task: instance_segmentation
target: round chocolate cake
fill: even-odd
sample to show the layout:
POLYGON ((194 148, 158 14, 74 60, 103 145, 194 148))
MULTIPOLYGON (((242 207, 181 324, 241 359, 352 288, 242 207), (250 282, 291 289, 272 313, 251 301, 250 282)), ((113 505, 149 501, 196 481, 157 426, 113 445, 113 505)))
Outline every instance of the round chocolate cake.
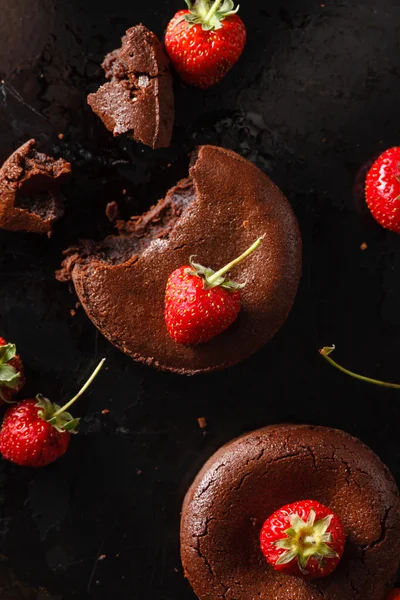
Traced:
POLYGON ((225 598, 236 600, 345 600, 382 600, 394 580, 400 559, 400 504, 398 491, 393 477, 377 456, 357 439, 339 430, 313 426, 284 425, 262 428, 233 441, 222 448, 211 457, 197 476, 184 501, 181 525, 181 554, 185 573, 200 600, 214 600, 225 598), (260 550, 259 537, 263 523, 274 511, 286 504, 305 499, 316 500, 329 507, 340 517, 347 535, 344 555, 336 571, 328 577, 313 582, 276 572, 267 564, 260 550))
POLYGON ((62 280, 72 279, 81 303, 91 320, 108 339, 134 359, 162 369, 188 374, 225 368, 245 359, 270 340, 286 319, 295 298, 301 271, 301 240, 296 218, 287 200, 269 178, 251 163, 233 152, 218 147, 202 146, 193 158, 189 176, 168 192, 167 196, 146 214, 119 225, 120 235, 111 237, 99 244, 89 242, 78 248, 70 248, 58 277, 62 280), (187 264, 192 254, 202 264, 215 268, 221 267, 240 254, 262 235, 266 237, 256 253, 233 271, 234 280, 247 283, 242 292, 242 309, 236 322, 226 331, 207 344, 188 346, 178 344, 169 337, 164 320, 164 295, 168 277, 177 268, 187 264))

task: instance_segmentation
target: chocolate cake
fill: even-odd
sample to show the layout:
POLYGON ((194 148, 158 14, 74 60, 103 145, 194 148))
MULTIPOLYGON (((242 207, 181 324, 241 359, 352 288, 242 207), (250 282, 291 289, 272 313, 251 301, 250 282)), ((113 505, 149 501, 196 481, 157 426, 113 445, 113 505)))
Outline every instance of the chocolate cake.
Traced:
POLYGON ((134 359, 162 369, 188 374, 219 369, 232 365, 251 355, 271 338, 285 321, 295 298, 301 270, 301 242, 297 221, 287 200, 270 179, 252 164, 233 152, 218 147, 202 146, 193 157, 189 176, 168 192, 167 196, 147 213, 126 223, 119 223, 120 235, 110 237, 101 243, 86 242, 80 247, 69 249, 58 278, 64 281, 72 279, 81 302, 90 319, 111 342, 134 359), (178 344, 169 337, 164 320, 164 297, 167 280, 172 271, 188 262, 190 256, 195 254, 199 262, 213 268, 222 266, 237 256, 264 233, 266 238, 258 251, 234 270, 235 280, 248 282, 242 293, 242 310, 237 320, 229 329, 206 344, 191 347, 178 344))
POLYGON ((44 154, 40 153, 36 150, 36 142, 32 139, 15 151, 4 164, 0 171, 0 228, 12 231, 22 231, 51 234, 53 224, 63 215, 63 199, 60 193, 60 185, 67 180, 71 173, 71 165, 61 158, 57 160, 44 154))
POLYGON ((377 456, 357 439, 341 431, 316 426, 282 425, 260 429, 227 444, 213 455, 198 474, 184 501, 181 524, 181 554, 185 573, 200 600, 255 600, 382 600, 394 581, 400 558, 400 509, 399 494, 393 477, 377 456), (343 557, 335 572, 324 579, 309 581, 274 571, 267 563, 260 550, 259 537, 263 523, 273 512, 286 504, 305 499, 316 500, 329 507, 339 516, 346 530, 347 540, 343 557))
POLYGON ((106 77, 110 81, 100 87, 98 91, 88 96, 88 103, 104 124, 116 136, 126 134, 137 141, 154 148, 168 147, 171 141, 174 119, 174 102, 172 80, 168 60, 157 37, 142 24, 129 29, 123 38, 121 48, 109 53, 102 64, 106 77))

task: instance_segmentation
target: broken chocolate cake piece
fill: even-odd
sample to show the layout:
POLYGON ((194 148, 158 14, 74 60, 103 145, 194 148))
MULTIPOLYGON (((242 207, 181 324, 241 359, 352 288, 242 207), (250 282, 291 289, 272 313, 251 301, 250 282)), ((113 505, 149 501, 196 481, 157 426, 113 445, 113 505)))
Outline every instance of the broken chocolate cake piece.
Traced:
POLYGON ((154 149, 170 146, 174 119, 174 102, 172 82, 168 59, 155 35, 142 25, 131 27, 122 39, 122 46, 107 55, 102 65, 109 82, 101 86, 98 91, 88 96, 88 103, 104 124, 115 136, 124 134, 154 149))
POLYGON ((12 231, 23 231, 51 235, 53 225, 64 213, 63 198, 60 192, 60 185, 67 180, 71 173, 71 164, 61 158, 57 160, 37 151, 35 139, 31 139, 15 151, 8 159, 0 170, 0 228, 12 231))

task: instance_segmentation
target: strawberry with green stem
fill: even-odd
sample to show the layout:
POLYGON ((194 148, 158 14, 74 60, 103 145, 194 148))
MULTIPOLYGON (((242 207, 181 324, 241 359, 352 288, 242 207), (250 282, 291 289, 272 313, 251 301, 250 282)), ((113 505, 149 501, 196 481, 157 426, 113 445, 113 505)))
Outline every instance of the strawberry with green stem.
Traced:
POLYGON ((189 10, 180 10, 170 22, 167 28, 165 36, 165 46, 171 62, 183 81, 197 87, 208 88, 219 82, 240 58, 246 42, 246 28, 238 13, 239 7, 235 8, 233 0, 197 0, 193 3, 189 0, 185 0, 189 10))
POLYGON ((310 580, 328 576, 335 570, 343 554, 346 536, 343 526, 339 518, 333 511, 316 501, 310 500, 305 500, 286 505, 271 515, 265 522, 261 530, 260 539, 261 549, 267 561, 276 571, 310 580))
POLYGON ((25 380, 22 361, 17 353, 15 344, 8 344, 4 338, 0 337, 0 402, 11 402, 15 394, 17 394, 23 387, 25 383, 25 380))
POLYGON ((71 432, 76 434, 80 419, 74 417, 67 411, 88 388, 103 366, 105 358, 99 364, 91 376, 77 394, 67 403, 61 407, 40 395, 33 399, 25 400, 18 404, 11 406, 6 413, 0 431, 0 451, 4 458, 21 466, 38 467, 45 466, 53 462, 65 454, 69 445, 71 432))
POLYGON ((345 374, 356 379, 372 384, 384 387, 395 389, 400 389, 400 384, 386 382, 361 375, 349 370, 342 366, 331 358, 331 354, 335 349, 335 345, 330 346, 322 348, 319 352, 327 362, 340 371, 345 374))
POLYGON ((190 260, 190 265, 181 266, 171 274, 167 282, 165 298, 165 320, 169 335, 175 341, 182 344, 193 345, 207 342, 226 330, 236 319, 241 309, 241 296, 240 291, 245 285, 228 279, 227 273, 234 267, 251 255, 260 245, 265 236, 262 236, 240 256, 216 272, 193 261, 193 256, 190 260))

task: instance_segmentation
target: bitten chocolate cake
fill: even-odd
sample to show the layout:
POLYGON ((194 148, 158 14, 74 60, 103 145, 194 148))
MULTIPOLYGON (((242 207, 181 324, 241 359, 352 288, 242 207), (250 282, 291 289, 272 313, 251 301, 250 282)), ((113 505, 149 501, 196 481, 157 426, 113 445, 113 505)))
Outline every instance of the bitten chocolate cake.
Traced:
POLYGON ((122 47, 106 55, 102 65, 109 82, 100 87, 98 91, 88 96, 88 103, 104 124, 116 136, 126 134, 137 141, 154 148, 168 147, 171 141, 174 119, 174 102, 172 82, 168 59, 155 35, 142 25, 129 28, 122 40, 122 47))
POLYGON ((61 158, 57 160, 36 151, 36 142, 32 139, 15 151, 4 164, 0 171, 0 228, 12 231, 22 231, 51 234, 52 226, 63 214, 63 200, 59 189, 61 184, 67 180, 71 173, 71 165, 61 158))
POLYGON ((72 279, 81 303, 91 320, 112 343, 136 360, 167 370, 188 374, 219 369, 232 365, 251 355, 271 338, 285 321, 295 298, 301 270, 301 242, 297 221, 287 200, 269 178, 251 163, 233 152, 218 147, 204 146, 194 155, 189 178, 180 182, 154 207, 146 214, 120 226, 120 235, 110 237, 100 244, 90 242, 69 250, 58 278, 62 280, 72 279), (198 261, 211 267, 222 266, 237 256, 264 233, 266 237, 258 251, 235 269, 235 280, 248 282, 242 292, 242 309, 236 322, 225 332, 206 344, 195 346, 179 345, 169 337, 164 320, 164 297, 166 284, 171 271, 187 263, 191 255, 196 255, 198 261))
POLYGON ((263 428, 232 441, 213 455, 198 474, 184 501, 181 525, 181 553, 185 573, 200 600, 218 600, 225 598, 236 600, 335 600, 383 600, 395 577, 400 557, 400 503, 395 481, 388 470, 374 453, 357 439, 341 431, 313 426, 284 425, 263 428), (309 581, 274 571, 267 563, 261 551, 259 537, 264 521, 276 510, 286 504, 307 499, 315 500, 329 507, 339 516, 348 536, 343 557, 335 572, 324 579, 309 581))

